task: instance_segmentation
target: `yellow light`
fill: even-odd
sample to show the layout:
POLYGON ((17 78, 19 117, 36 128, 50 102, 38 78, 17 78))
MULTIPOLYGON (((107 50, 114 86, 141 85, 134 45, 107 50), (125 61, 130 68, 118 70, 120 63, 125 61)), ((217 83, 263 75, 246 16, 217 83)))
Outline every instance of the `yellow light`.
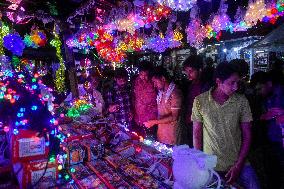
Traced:
POLYGON ((62 170, 63 168, 63 166, 62 165, 58 165, 58 170, 62 170))
POLYGON ((183 35, 180 31, 176 30, 174 32, 174 40, 179 41, 181 41, 183 39, 183 35))

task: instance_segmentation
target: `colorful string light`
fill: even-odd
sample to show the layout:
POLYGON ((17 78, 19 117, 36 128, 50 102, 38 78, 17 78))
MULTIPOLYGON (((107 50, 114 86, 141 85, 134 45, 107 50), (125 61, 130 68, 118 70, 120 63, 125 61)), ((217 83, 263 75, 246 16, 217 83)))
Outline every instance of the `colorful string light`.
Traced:
POLYGON ((46 35, 43 30, 39 30, 35 29, 37 30, 32 30, 31 34, 29 35, 25 35, 24 40, 26 46, 29 47, 35 48, 42 47, 46 44, 47 40, 46 35))

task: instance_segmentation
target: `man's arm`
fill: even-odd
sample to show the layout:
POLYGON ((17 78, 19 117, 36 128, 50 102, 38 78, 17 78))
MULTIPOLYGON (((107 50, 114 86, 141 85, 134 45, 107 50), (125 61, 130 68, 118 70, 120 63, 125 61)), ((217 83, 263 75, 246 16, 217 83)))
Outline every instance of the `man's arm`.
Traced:
POLYGON ((170 123, 174 121, 178 120, 179 112, 180 114, 180 109, 171 109, 172 111, 171 113, 159 119, 155 120, 150 120, 144 123, 142 123, 146 126, 144 127, 150 128, 155 125, 158 124, 165 124, 170 123))
POLYGON ((171 109, 171 114, 168 115, 163 117, 160 119, 156 120, 156 124, 163 124, 170 123, 174 121, 178 120, 179 112, 180 114, 180 109, 171 109))
POLYGON ((240 124, 241 129, 242 133, 242 142, 240 151, 238 159, 236 163, 237 166, 241 166, 243 165, 248 154, 251 142, 251 123, 249 122, 244 122, 240 124))
POLYGON ((202 122, 193 122, 193 144, 194 148, 198 150, 202 150, 203 142, 203 137, 202 122))
POLYGON ((241 147, 238 158, 236 162, 230 169, 227 173, 226 175, 227 181, 230 184, 234 183, 237 179, 245 163, 245 160, 248 154, 251 142, 251 123, 249 122, 242 122, 240 125, 242 133, 242 142, 241 147))

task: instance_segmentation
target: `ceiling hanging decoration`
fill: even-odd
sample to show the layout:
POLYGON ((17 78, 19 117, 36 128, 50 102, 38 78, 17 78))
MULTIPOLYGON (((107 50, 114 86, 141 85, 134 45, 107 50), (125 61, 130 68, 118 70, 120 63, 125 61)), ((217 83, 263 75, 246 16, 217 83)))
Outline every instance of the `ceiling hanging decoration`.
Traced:
POLYGON ((234 17, 234 29, 235 33, 237 31, 245 31, 248 29, 248 25, 247 27, 245 20, 244 22, 245 10, 240 7, 239 6, 234 17))
POLYGON ((225 0, 221 0, 219 9, 217 14, 215 15, 210 23, 210 24, 215 32, 217 32, 217 33, 223 30, 227 30, 231 26, 231 22, 229 17, 226 13, 229 5, 225 4, 225 0))
POLYGON ((196 48, 200 48, 202 45, 203 41, 206 37, 206 31, 204 25, 203 25, 198 12, 199 11, 198 7, 191 9, 190 16, 190 21, 185 31, 186 31, 187 37, 187 42, 192 46, 196 48))
POLYGON ((196 4, 197 0, 156 0, 159 4, 164 5, 171 8, 172 9, 176 11, 188 11, 196 4))
POLYGON ((244 20, 245 21, 247 26, 251 27, 257 24, 257 22, 262 20, 266 13, 266 8, 264 0, 256 0, 255 2, 251 0, 249 2, 248 8, 245 15, 244 20))
POLYGON ((26 34, 24 38, 25 45, 28 47, 36 48, 45 46, 45 45, 47 42, 47 38, 45 32, 43 30, 39 30, 39 29, 33 27, 31 30, 30 36, 26 34))
POLYGON ((97 32, 99 36, 99 37, 95 44, 96 49, 99 55, 104 59, 109 62, 114 63, 122 63, 124 60, 126 56, 126 54, 115 47, 114 39, 112 35, 105 30, 103 29, 98 29, 97 32))
POLYGON ((67 18, 67 22, 72 25, 73 23, 73 21, 72 20, 79 15, 81 16, 84 15, 90 11, 88 10, 91 10, 95 5, 97 0, 88 0, 83 6, 76 10, 74 14, 73 14, 67 18))
POLYGON ((167 48, 171 48, 169 49, 180 47, 182 44, 182 40, 184 37, 181 31, 182 30, 181 25, 178 21, 178 23, 176 23, 176 28, 174 31, 173 29, 171 20, 168 25, 168 27, 166 32, 166 36, 167 46, 168 44, 167 48))
POLYGON ((95 45, 96 41, 99 37, 98 33, 94 30, 90 30, 82 29, 76 34, 72 37, 66 41, 67 46, 71 48, 86 49, 91 49, 95 47, 95 45))
MULTIPOLYGON (((182 44, 181 40, 183 39, 183 35, 182 34, 179 30, 181 28, 177 28, 174 32, 172 27, 172 23, 171 20, 168 24, 168 29, 167 27, 166 35, 159 31, 159 28, 155 24, 151 35, 145 42, 145 44, 144 49, 148 49, 159 53, 165 52, 167 49, 172 48, 176 48, 181 46, 182 44)), ((177 24, 178 26, 180 25, 178 24, 177 24)))
POLYGON ((284 2, 283 0, 281 1, 283 2, 279 1, 275 4, 276 3, 271 3, 269 7, 267 8, 267 12, 265 17, 263 17, 262 21, 265 22, 270 22, 271 24, 275 24, 278 18, 282 16, 284 16, 284 2))
POLYGON ((117 47, 119 51, 128 52, 137 52, 142 50, 144 43, 144 39, 141 37, 137 35, 132 35, 126 34, 126 35, 123 40, 119 40, 117 44, 117 47))
POLYGON ((7 11, 6 14, 10 21, 17 24, 25 24, 29 22, 30 22, 33 17, 34 16, 26 15, 25 12, 25 8, 21 6, 20 7, 21 0, 16 0, 18 1, 10 1, 12 4, 7 8, 12 11, 7 11))
POLYGON ((14 33, 6 35, 3 39, 4 43, 3 42, 4 47, 10 51, 15 55, 20 56, 22 56, 23 51, 25 47, 25 45, 21 37, 18 33, 14 33))
POLYGON ((110 31, 117 30, 121 32, 124 31, 131 33, 133 35, 137 29, 138 29, 145 26, 146 28, 150 27, 152 23, 157 22, 164 18, 165 18, 171 13, 171 9, 170 8, 163 5, 154 5, 149 3, 145 3, 141 4, 134 3, 134 8, 131 3, 127 1, 123 1, 121 2, 120 2, 119 6, 112 9, 109 15, 105 20, 106 25, 102 26, 107 30, 110 31))

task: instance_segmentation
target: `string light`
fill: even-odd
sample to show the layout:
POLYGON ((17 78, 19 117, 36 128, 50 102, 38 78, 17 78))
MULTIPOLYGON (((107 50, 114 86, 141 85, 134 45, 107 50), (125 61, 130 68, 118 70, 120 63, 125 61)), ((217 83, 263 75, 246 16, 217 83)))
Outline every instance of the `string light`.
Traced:
POLYGON ((60 66, 58 70, 56 71, 56 75, 55 82, 56 90, 60 93, 66 92, 65 91, 65 67, 63 58, 61 54, 61 47, 62 43, 61 42, 58 34, 54 31, 54 37, 55 37, 50 43, 52 46, 56 48, 56 55, 59 61, 60 66))

